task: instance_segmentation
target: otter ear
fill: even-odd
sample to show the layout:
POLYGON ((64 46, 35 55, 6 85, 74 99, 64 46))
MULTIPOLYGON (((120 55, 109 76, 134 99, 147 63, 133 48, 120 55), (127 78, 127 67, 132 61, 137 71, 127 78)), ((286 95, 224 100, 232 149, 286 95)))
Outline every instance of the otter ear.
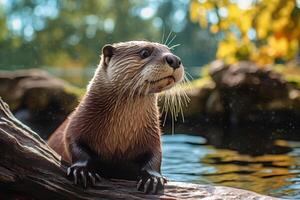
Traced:
POLYGON ((106 45, 102 48, 103 59, 103 63, 105 67, 107 67, 109 62, 115 51, 115 47, 111 46, 113 45, 108 44, 106 45))

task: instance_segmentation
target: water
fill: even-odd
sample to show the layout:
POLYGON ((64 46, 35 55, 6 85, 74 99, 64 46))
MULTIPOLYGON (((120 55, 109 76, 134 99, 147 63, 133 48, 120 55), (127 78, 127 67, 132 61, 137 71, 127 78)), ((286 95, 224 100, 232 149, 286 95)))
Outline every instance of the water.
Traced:
MULTIPOLYGON (((202 184, 211 184, 229 186, 245 189, 272 196, 291 199, 300 199, 300 141, 290 141, 274 137, 264 142, 264 136, 256 138, 254 141, 246 137, 246 142, 240 142, 240 149, 222 146, 220 139, 212 132, 208 129, 204 131, 210 132, 213 137, 220 142, 212 145, 211 138, 206 137, 181 134, 167 135, 163 135, 163 157, 162 170, 163 174, 171 180, 176 181, 190 182, 202 184), (245 149, 252 149, 250 153, 245 152, 245 149), (256 146, 256 150, 253 146, 256 146), (272 151, 268 150, 275 149, 272 151)), ((230 142, 227 137, 226 143, 230 145, 230 142)), ((239 133, 242 135, 245 131, 239 133)), ((266 135, 270 134, 267 131, 266 135)))
MULTIPOLYGON (((171 180, 178 181, 183 181, 204 184, 212 184, 236 187, 253 191, 263 194, 290 199, 300 199, 300 133, 298 128, 291 124, 288 124, 283 127, 271 127, 266 124, 261 125, 253 124, 246 127, 225 128, 214 125, 209 127, 205 127, 205 123, 197 122, 194 124, 189 123, 183 126, 179 125, 176 129, 175 133, 184 133, 186 134, 163 135, 163 159, 162 168, 163 174, 171 180)), ((68 81, 80 87, 85 87, 88 82, 94 73, 95 67, 84 69, 77 69, 47 68, 51 73, 68 81)))

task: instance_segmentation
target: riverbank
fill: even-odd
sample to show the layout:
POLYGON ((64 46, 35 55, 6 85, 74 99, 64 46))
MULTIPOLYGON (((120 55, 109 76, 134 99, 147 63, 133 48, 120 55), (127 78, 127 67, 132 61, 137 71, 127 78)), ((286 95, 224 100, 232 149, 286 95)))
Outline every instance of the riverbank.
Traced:
MULTIPOLYGON (((261 67, 249 62, 241 62, 234 65, 227 65, 220 61, 215 61, 205 68, 202 78, 192 81, 191 85, 187 87, 183 87, 185 91, 190 99, 190 103, 183 110, 186 125, 192 125, 196 123, 208 123, 229 126, 256 124, 269 125, 283 124, 291 127, 300 125, 300 73, 298 68, 268 67, 261 67)), ((21 70, 17 71, 0 71, 0 95, 10 106, 15 115, 34 130, 41 133, 45 139, 74 109, 78 104, 80 97, 84 94, 84 90, 73 86, 67 82, 52 76, 46 72, 41 70, 21 70), (42 129, 47 125, 47 130, 42 129)), ((170 124, 171 120, 169 119, 166 124, 170 124)))
POLYGON ((239 199, 253 199, 270 200, 275 198, 258 194, 250 191, 227 187, 207 185, 200 185, 180 182, 182 183, 171 182, 167 183, 164 191, 158 195, 146 195, 136 190, 136 181, 112 180, 102 180, 96 184, 94 188, 85 189, 75 186, 66 176, 67 163, 61 160, 61 157, 56 153, 34 132, 26 126, 25 126, 16 119, 9 110, 8 106, 0 99, 0 142, 2 146, 1 150, 4 156, 0 160, 0 183, 2 186, 0 192, 1 196, 10 199, 22 198, 39 199, 111 199, 121 198, 122 199, 188 199, 224 199, 228 200, 239 199))
POLYGON ((206 68, 207 74, 201 79, 193 81, 191 86, 186 91, 191 100, 189 106, 184 109, 185 119, 190 119, 202 121, 207 121, 220 122, 229 125, 239 125, 252 123, 269 124, 300 124, 300 82, 295 82, 300 76, 300 69, 298 74, 294 73, 292 77, 290 74, 279 73, 275 68, 258 66, 250 62, 242 62, 232 65, 227 65, 221 61, 215 61, 206 68))

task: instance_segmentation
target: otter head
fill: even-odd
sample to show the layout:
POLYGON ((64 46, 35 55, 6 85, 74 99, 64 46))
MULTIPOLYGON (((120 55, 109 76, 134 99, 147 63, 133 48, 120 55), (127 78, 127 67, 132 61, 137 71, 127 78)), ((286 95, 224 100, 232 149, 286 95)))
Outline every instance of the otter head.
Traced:
POLYGON ((184 71, 180 58, 173 54, 167 46, 162 44, 143 41, 132 41, 128 42, 118 43, 104 46, 102 50, 101 69, 106 76, 107 80, 111 85, 113 87, 117 87, 119 91, 128 92, 132 95, 138 95, 142 96, 160 92, 168 89, 172 87, 183 79, 184 71))

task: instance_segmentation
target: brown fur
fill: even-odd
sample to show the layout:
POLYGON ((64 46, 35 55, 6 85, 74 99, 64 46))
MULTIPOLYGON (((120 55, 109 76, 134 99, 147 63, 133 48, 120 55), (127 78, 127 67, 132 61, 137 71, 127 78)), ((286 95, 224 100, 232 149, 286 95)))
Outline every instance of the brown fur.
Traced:
POLYGON ((49 146, 53 149, 60 155, 61 155, 64 160, 70 162, 70 160, 67 154, 67 152, 65 148, 64 137, 64 132, 69 122, 69 118, 67 118, 59 127, 55 132, 55 133, 51 135, 50 139, 48 141, 49 146))
POLYGON ((161 133, 159 119, 159 113, 157 105, 157 92, 172 86, 172 84, 181 80, 183 71, 182 67, 177 70, 173 69, 165 63, 165 56, 171 54, 169 50, 166 46, 157 43, 143 42, 127 42, 113 45, 103 49, 103 54, 99 66, 96 71, 94 76, 89 85, 86 94, 77 108, 69 117, 55 132, 49 139, 48 144, 67 161, 73 163, 79 160, 90 159, 91 154, 95 155, 105 163, 130 163, 133 161, 146 159, 147 155, 151 155, 145 166, 160 173, 161 155, 161 144, 160 137, 161 133), (141 59, 139 55, 140 50, 151 47, 152 56, 147 59, 141 59), (163 79, 171 75, 175 77, 163 79), (165 80, 156 81, 161 79, 165 80))
POLYGON ((144 97, 132 103, 121 103, 118 107, 118 109, 113 109, 114 107, 115 100, 110 98, 111 94, 102 94, 101 96, 88 94, 82 101, 80 105, 74 112, 55 132, 49 139, 48 144, 67 161, 72 162, 72 156, 68 150, 68 145, 80 138, 86 142, 92 150, 98 153, 103 158, 109 159, 115 156, 124 156, 131 158, 147 150, 153 150, 154 146, 160 152, 160 132, 157 106, 155 103, 157 97, 153 95, 150 99, 144 99, 144 97), (106 102, 102 102, 103 98, 108 100, 106 102), (99 107, 94 107, 95 105, 99 105, 99 107))

